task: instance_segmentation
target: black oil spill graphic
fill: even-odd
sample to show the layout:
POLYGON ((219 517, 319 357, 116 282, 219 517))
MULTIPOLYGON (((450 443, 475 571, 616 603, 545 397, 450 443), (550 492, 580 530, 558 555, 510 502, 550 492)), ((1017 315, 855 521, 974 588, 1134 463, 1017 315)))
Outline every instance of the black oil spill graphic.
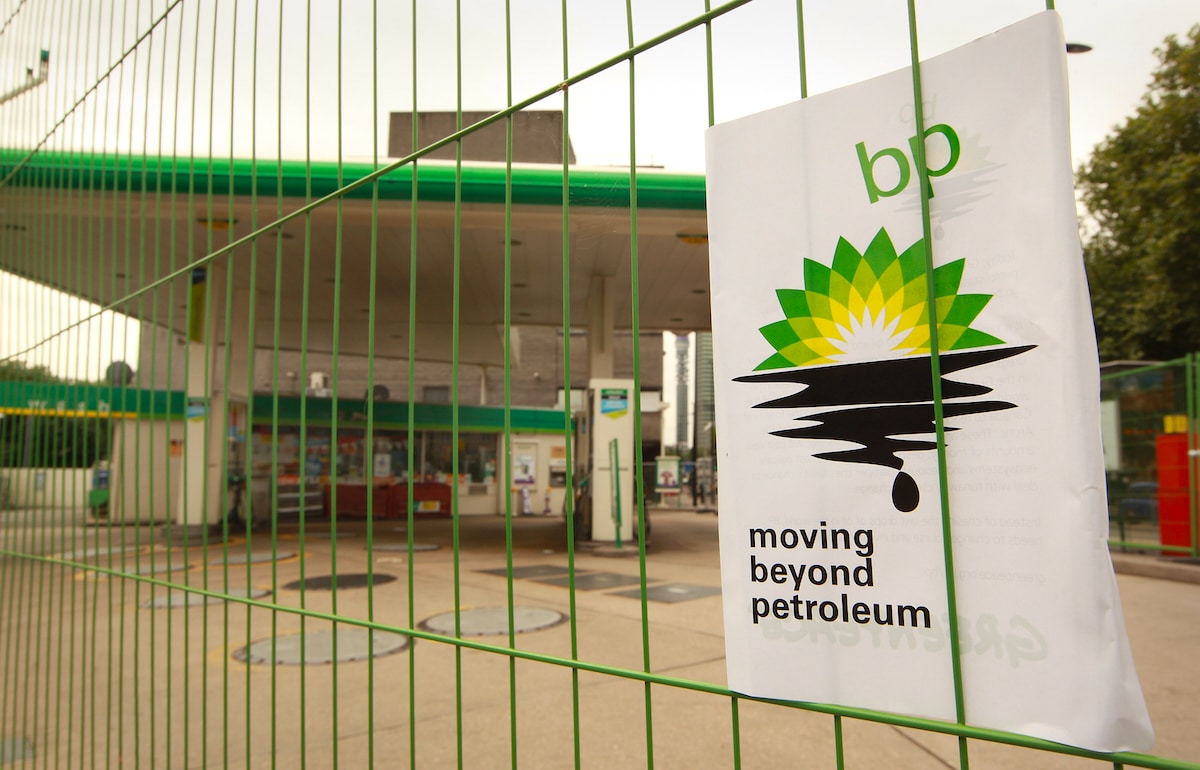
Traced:
MULTIPOLYGON (((919 504, 920 492, 915 480, 905 471, 899 453, 937 449, 935 439, 906 437, 932 436, 936 431, 930 355, 891 360, 783 370, 734 378, 739 382, 794 383, 805 387, 792 395, 756 404, 755 408, 804 409, 837 406, 846 408, 805 414, 794 419, 815 424, 777 431, 771 434, 787 438, 840 440, 860 445, 856 448, 813 455, 831 461, 869 464, 892 468, 897 471, 892 490, 892 503, 897 510, 910 513, 919 504)), ((940 354, 943 419, 1015 408, 1016 404, 997 400, 966 400, 992 392, 990 387, 947 379, 945 375, 1022 354, 1035 345, 940 354)), ((947 433, 959 429, 945 425, 947 433)))

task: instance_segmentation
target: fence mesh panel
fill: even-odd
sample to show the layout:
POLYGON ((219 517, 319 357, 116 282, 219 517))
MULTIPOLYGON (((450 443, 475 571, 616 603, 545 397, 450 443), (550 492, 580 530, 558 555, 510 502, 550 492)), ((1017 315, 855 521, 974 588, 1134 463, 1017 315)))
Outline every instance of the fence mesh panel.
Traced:
POLYGON ((1102 377, 1102 402, 1105 418, 1104 431, 1111 532, 1115 545, 1126 550, 1156 551, 1177 556, 1196 556, 1195 528, 1196 480, 1192 451, 1197 447, 1195 428, 1195 359, 1191 356, 1177 361, 1109 373, 1102 377))
MULTIPOLYGON (((868 72, 823 61, 808 50, 853 42, 853 31, 805 28, 805 6, 743 0, 724 4, 332 3, 231 0, 6 0, 0 4, 0 647, 0 764, 35 767, 583 767, 759 767, 804 755, 813 766, 983 764, 1197 768, 1181 758, 1101 754, 971 726, 843 707, 748 700, 725 689, 714 519, 688 507, 654 506, 648 470, 663 444, 656 416, 635 419, 631 456, 613 462, 633 479, 620 506, 633 538, 596 548, 589 463, 598 462, 584 437, 589 372, 626 380, 633 415, 655 415, 663 399, 661 331, 704 331, 708 325, 702 131, 720 121, 907 64, 918 28, 915 4, 874 3, 897 44, 868 72)), ((1166 493, 1154 436, 1183 434, 1184 456, 1195 446, 1191 360, 1104 380, 1120 448, 1109 475, 1114 527, 1123 548, 1157 549, 1166 493)), ((1182 479, 1188 517, 1194 516, 1195 480, 1185 459, 1182 479)), ((1030 1, 1012 20, 1045 7, 1030 1)))

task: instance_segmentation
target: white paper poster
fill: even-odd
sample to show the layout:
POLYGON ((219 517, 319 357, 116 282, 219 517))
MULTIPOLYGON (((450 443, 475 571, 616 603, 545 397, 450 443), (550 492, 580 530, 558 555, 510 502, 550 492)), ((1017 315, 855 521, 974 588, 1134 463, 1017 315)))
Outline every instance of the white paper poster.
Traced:
POLYGON ((936 307, 965 711, 968 723, 1105 751, 1149 749, 1153 738, 1128 646, 1110 558, 1100 433, 1098 363, 1077 228, 1070 156, 1064 45, 1058 16, 1049 11, 922 64, 925 136, 930 183, 935 302, 928 302, 909 69, 712 128, 708 134, 708 184, 717 421, 722 479, 720 533, 729 685, 751 696, 824 702, 955 720, 928 314, 936 307))

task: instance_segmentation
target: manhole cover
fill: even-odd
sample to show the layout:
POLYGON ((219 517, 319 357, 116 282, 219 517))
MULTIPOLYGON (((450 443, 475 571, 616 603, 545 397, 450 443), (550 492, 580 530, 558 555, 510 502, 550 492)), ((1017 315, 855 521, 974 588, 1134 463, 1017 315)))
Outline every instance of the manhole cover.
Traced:
POLYGON ((296 554, 293 552, 281 552, 273 555, 271 552, 252 552, 249 556, 243 551, 239 552, 231 551, 227 560, 225 559, 214 559, 209 562, 210 565, 219 566, 225 564, 249 564, 267 563, 276 560, 282 560, 294 557, 296 554))
MULTIPOLYGON (((283 635, 260 640, 234 651, 233 657, 242 662, 267 665, 320 665, 335 661, 334 648, 335 633, 331 630, 320 630, 298 634, 283 635)), ((339 626, 336 631, 336 662, 350 662, 389 655, 406 649, 411 641, 405 635, 356 627, 339 626)))
POLYGON ((32 743, 23 737, 15 738, 0 738, 0 764, 35 758, 36 757, 32 743))
POLYGON ((131 568, 126 568, 121 571, 129 574, 142 575, 147 575, 183 571, 187 570, 191 568, 189 564, 178 561, 169 563, 164 559, 155 563, 144 562, 136 564, 131 568))
MULTIPOLYGON (((172 591, 172 592, 158 596, 141 604, 142 607, 155 609, 174 608, 221 604, 226 600, 220 597, 214 597, 192 592, 180 591, 172 591)), ((229 597, 258 599, 270 595, 270 591, 265 589, 251 588, 230 588, 226 593, 229 597)))
MULTIPOLYGON (((720 594, 720 589, 715 587, 689 584, 673 583, 647 587, 646 596, 648 600, 666 603, 675 603, 720 594)), ((641 595, 640 589, 613 592, 614 595, 640 599, 641 595)))
MULTIPOLYGON (((380 544, 374 544, 370 550, 376 551, 393 552, 407 552, 410 546, 406 543, 384 543, 380 544)), ((440 546, 435 544, 415 543, 412 546, 412 552, 425 552, 438 550, 440 546)))
MULTIPOLYGON (((489 607, 463 610, 458 614, 462 636, 506 635, 509 630, 508 611, 507 607, 489 607)), ((534 631, 554 626, 566 620, 566 615, 557 611, 534 607, 513 607, 513 630, 518 633, 534 631)), ((434 616, 418 624, 426 630, 447 635, 455 635, 455 613, 451 612, 434 616)))
MULTIPOLYGON (((337 589, 359 588, 392 582, 396 580, 395 576, 382 573, 369 574, 365 573, 349 573, 336 576, 337 589)), ((283 587, 288 590, 332 590, 335 575, 323 575, 290 582, 283 587)))
MULTIPOLYGON (((152 564, 148 562, 128 565, 116 570, 112 573, 92 573, 87 576, 92 579, 100 579, 105 577, 118 578, 131 575, 153 575, 190 570, 192 565, 178 560, 168 564, 165 560, 152 564)), ((97 565, 103 567, 108 565, 97 565)))
MULTIPOLYGON (((570 570, 566 567, 556 565, 540 564, 512 568, 512 578, 517 579, 522 579, 568 575, 570 570)), ((505 577, 509 574, 506 566, 498 568, 478 570, 482 573, 505 577)))
POLYGON ((171 535, 160 535, 155 538, 155 544, 160 547, 174 550, 191 549, 199 550, 208 548, 218 550, 227 546, 231 548, 245 544, 245 538, 237 536, 237 533, 231 533, 228 538, 223 537, 221 533, 210 534, 206 531, 198 533, 175 533, 171 535))
POLYGON ((109 556, 118 557, 123 554, 137 553, 142 549, 138 547, 117 547, 109 548, 103 547, 99 548, 81 549, 63 553, 56 556, 59 560, 82 562, 92 561, 109 556))
MULTIPOLYGON (((642 581, 636 576, 605 572, 577 574, 574 580, 575 589, 585 591, 598 590, 638 584, 642 581)), ((537 579, 535 582, 566 587, 570 586, 570 575, 537 579)))

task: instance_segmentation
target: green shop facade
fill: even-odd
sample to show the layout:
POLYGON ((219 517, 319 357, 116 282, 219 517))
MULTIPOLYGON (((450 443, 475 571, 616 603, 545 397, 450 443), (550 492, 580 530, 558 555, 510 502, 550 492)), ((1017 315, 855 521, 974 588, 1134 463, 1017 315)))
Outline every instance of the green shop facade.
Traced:
MULTIPOLYGON (((515 513, 561 513, 566 492, 568 424, 560 410, 447 405, 255 393, 248 404, 229 402, 221 464, 205 469, 225 480, 215 485, 205 478, 200 485, 226 497, 221 506, 233 507, 237 488, 245 489, 242 513, 259 522, 330 516, 367 516, 368 493, 374 516, 406 516, 411 484, 416 514, 451 515, 454 502, 460 515, 503 513, 511 494, 515 513), (511 448, 511 464, 503 461, 511 448)), ((0 382, 0 481, 9 506, 91 507, 94 512, 122 522, 178 522, 179 485, 196 484, 182 473, 187 423, 214 419, 213 409, 181 392, 106 386, 0 382)))

